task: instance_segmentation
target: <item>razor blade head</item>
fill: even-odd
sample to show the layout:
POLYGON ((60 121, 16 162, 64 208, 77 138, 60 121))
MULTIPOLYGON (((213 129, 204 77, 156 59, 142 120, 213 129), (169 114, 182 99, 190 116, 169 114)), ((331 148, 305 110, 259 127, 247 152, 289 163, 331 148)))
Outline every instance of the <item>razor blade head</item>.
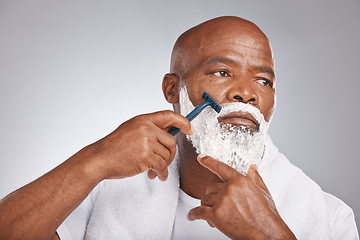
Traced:
POLYGON ((209 102, 209 105, 218 113, 220 112, 222 107, 206 92, 203 92, 202 97, 205 101, 209 102))

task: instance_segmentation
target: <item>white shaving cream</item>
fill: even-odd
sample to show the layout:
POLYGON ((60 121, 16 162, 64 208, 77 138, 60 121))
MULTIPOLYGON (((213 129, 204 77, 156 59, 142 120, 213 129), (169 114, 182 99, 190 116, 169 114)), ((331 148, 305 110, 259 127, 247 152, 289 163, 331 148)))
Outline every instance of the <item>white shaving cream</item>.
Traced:
MULTIPOLYGON (((252 164, 260 166, 265 147, 265 139, 269 124, 264 118, 259 109, 250 104, 246 104, 238 102, 224 104, 220 113, 218 113, 211 107, 206 107, 191 123, 194 134, 186 136, 195 148, 198 154, 206 154, 228 165, 245 175, 252 164), (259 124, 259 129, 255 131, 249 127, 245 126, 236 126, 229 124, 219 123, 218 118, 227 114, 238 111, 247 112, 253 115, 259 124)), ((186 87, 182 87, 180 91, 180 112, 184 117, 195 108, 189 98, 186 87)))

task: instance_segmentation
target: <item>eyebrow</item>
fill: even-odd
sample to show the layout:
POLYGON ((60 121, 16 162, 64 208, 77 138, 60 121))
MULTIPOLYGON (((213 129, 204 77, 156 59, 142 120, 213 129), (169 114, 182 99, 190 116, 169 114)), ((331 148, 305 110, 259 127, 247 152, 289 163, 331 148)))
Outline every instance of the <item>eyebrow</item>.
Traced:
POLYGON ((256 70, 267 73, 271 74, 274 78, 275 77, 275 73, 274 72, 271 68, 263 66, 256 66, 255 69, 256 70))
POLYGON ((228 58, 214 57, 216 58, 213 58, 206 62, 205 65, 208 65, 219 62, 226 63, 234 63, 234 61, 228 58))
MULTIPOLYGON (((217 57, 215 57, 206 62, 205 65, 208 65, 219 62, 226 63, 234 63, 235 61, 231 59, 227 58, 217 57)), ((264 66, 256 66, 254 69, 258 71, 264 72, 269 74, 273 76, 271 77, 275 77, 275 73, 274 72, 271 68, 264 66)))

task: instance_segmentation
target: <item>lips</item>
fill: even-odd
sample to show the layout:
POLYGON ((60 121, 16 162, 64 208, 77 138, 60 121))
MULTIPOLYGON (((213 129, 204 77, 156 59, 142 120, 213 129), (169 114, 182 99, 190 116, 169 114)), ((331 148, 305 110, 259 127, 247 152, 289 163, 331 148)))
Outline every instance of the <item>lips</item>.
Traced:
POLYGON ((252 114, 245 112, 240 111, 236 112, 233 112, 225 115, 218 118, 219 122, 225 123, 233 125, 239 125, 246 126, 252 128, 257 128, 259 125, 258 121, 254 118, 252 114))

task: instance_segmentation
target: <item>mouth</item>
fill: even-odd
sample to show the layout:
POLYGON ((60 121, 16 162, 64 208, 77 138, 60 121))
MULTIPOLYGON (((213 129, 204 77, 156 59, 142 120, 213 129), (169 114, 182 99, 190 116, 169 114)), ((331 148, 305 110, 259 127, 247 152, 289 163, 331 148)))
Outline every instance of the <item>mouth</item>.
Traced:
POLYGON ((225 115, 218 118, 218 121, 225 124, 229 124, 237 126, 243 126, 253 128, 258 128, 259 126, 259 124, 252 114, 245 112, 239 111, 237 112, 233 112, 225 115))

